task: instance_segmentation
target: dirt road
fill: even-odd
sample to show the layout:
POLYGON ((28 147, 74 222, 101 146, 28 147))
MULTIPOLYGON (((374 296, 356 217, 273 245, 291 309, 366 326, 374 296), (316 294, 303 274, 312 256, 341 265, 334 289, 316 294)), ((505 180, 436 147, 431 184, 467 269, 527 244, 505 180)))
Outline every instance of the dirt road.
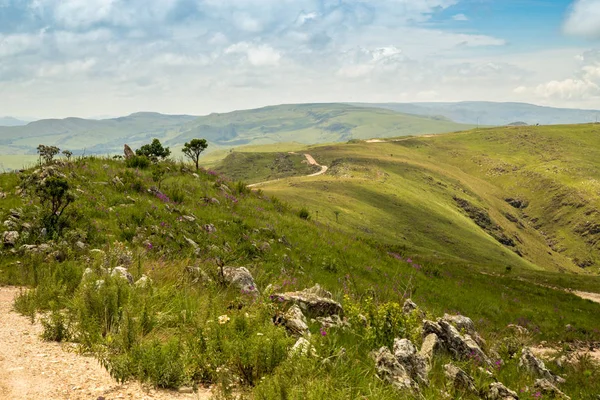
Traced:
POLYGON ((0 287, 0 400, 55 400, 138 399, 168 400, 175 399, 209 399, 211 394, 207 391, 191 394, 145 389, 138 383, 119 384, 112 379, 104 368, 100 366, 96 359, 76 354, 72 345, 45 342, 40 339, 42 328, 39 323, 31 324, 31 320, 12 311, 13 300, 20 290, 13 287, 0 287))
MULTIPOLYGON (((309 175, 305 175, 308 177, 312 177, 321 175, 326 173, 328 169, 328 166, 321 165, 317 163, 315 159, 309 154, 304 154, 304 156, 309 164, 321 167, 320 171, 309 175)), ((249 188, 252 188, 260 186, 271 183, 277 182, 281 180, 282 179, 274 179, 276 180, 272 180, 261 182, 256 183, 248 185, 249 188)), ((294 154, 296 153, 290 152, 290 154, 294 154)))

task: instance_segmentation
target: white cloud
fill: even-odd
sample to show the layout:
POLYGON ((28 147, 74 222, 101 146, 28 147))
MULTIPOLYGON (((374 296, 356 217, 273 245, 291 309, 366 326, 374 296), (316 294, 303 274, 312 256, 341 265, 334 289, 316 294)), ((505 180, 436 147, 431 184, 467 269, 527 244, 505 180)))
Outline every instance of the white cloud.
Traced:
POLYGON ((564 31, 568 34, 577 36, 581 36, 593 38, 600 38, 600 0, 576 0, 571 9, 564 24, 564 31))
POLYGON ((457 14, 452 17, 452 19, 456 21, 467 21, 470 19, 464 14, 457 14))
POLYGON ((256 67, 269 66, 278 66, 281 59, 281 54, 269 45, 263 44, 256 44, 245 42, 240 42, 229 47, 225 50, 225 54, 244 54, 250 64, 256 67))
POLYGON ((566 79, 561 81, 551 81, 537 86, 535 92, 537 95, 545 98, 554 98, 562 100, 579 100, 598 96, 600 93, 600 88, 596 83, 589 81, 578 79, 566 79))

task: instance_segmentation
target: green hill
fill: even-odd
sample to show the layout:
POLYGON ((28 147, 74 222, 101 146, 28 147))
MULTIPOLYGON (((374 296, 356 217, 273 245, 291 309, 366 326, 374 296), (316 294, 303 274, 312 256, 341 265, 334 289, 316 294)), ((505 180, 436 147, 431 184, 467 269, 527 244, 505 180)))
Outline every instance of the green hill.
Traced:
POLYGON ((401 114, 393 111, 336 104, 289 105, 211 115, 203 117, 165 115, 153 113, 139 113, 120 118, 101 120, 89 120, 77 118, 69 118, 61 120, 42 120, 15 127, 0 127, 0 163, 9 164, 2 156, 11 155, 35 155, 38 144, 53 145, 70 150, 77 154, 121 154, 125 143, 135 148, 155 138, 177 150, 186 142, 199 136, 210 141, 209 151, 243 145, 270 144, 285 142, 298 142, 307 144, 345 141, 353 138, 382 137, 447 132, 463 130, 470 126, 439 119, 401 114))
MULTIPOLYGON (((551 344, 599 341, 600 305, 566 292, 564 288, 592 291, 600 285, 599 277, 544 271, 497 243, 498 229, 492 226, 489 238, 466 215, 485 208, 497 189, 483 179, 475 179, 448 162, 433 160, 430 152, 438 138, 410 139, 401 142, 345 144, 319 148, 314 155, 331 165, 333 175, 311 178, 292 178, 277 191, 299 205, 298 195, 320 206, 319 216, 311 205, 307 213, 259 190, 252 192, 242 183, 231 182, 211 170, 191 171, 188 164, 163 163, 164 175, 157 175, 154 169, 127 169, 124 161, 87 157, 17 173, 0 174, 2 245, 0 256, 0 283, 31 286, 16 300, 15 309, 34 318, 42 312, 45 339, 76 342, 79 351, 93 353, 117 380, 137 379, 161 387, 212 385, 221 397, 234 391, 255 399, 412 399, 412 391, 400 391, 378 377, 370 352, 404 337, 421 346, 422 320, 450 313, 470 316, 487 341, 484 351, 495 356, 492 377, 473 359, 454 360, 476 379, 477 389, 484 393, 496 379, 531 399, 536 375, 520 371, 516 354, 523 346, 546 340, 551 344), (282 326, 286 305, 276 293, 305 289, 316 283, 323 285, 342 306, 346 323, 329 325, 316 319, 307 320, 313 352, 289 353, 297 339, 282 326), (66 180, 73 202, 58 219, 46 197, 62 193, 43 189, 55 179, 66 180), (251 286, 239 286, 241 281, 227 281, 224 267, 245 267, 255 278, 251 286), (431 254, 432 231, 447 223, 439 250, 431 254), (479 260, 457 252, 463 240, 471 244, 479 260), (405 314, 401 304, 409 296, 422 308, 405 314), (526 327, 529 333, 517 337, 506 326, 512 323, 526 327), (451 194, 470 202, 461 211, 452 203, 451 194), (426 213, 446 219, 427 227, 426 213), (422 250, 408 243, 414 237, 423 237, 422 250), (390 220, 389 202, 401 219, 390 220), (342 210, 339 223, 334 221, 332 210, 342 210), (349 229, 351 223, 371 230, 349 229), (368 226, 363 219, 374 218, 368 226)), ((551 363, 547 365, 568 379, 561 389, 575 398, 589 399, 600 390, 600 369, 592 364, 551 363)), ((447 393, 457 398, 474 399, 480 396, 446 386, 443 366, 454 357, 448 352, 433 357, 429 383, 419 390, 424 399, 435 399, 447 393)), ((450 141, 481 135, 486 132, 448 136, 450 141)), ((496 222, 497 211, 489 210, 490 217, 496 222)))

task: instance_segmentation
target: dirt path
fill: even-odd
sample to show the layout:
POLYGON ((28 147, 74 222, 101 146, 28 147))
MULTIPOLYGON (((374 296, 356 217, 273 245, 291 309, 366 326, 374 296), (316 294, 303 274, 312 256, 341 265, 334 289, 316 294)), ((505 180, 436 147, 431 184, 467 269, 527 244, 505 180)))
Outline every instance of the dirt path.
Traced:
MULTIPOLYGON (((326 173, 328 169, 328 166, 321 165, 317 163, 315 159, 309 154, 304 154, 304 156, 309 164, 309 165, 313 165, 321 167, 321 171, 308 175, 305 176, 307 177, 313 177, 321 175, 326 173)), ((283 179, 289 179, 287 178, 280 178, 282 179, 277 179, 261 182, 256 183, 248 185, 247 187, 252 188, 275 182, 281 181, 283 179)), ((288 154, 296 154, 292 152, 291 152, 288 154)))
POLYGON ((39 337, 43 329, 38 322, 32 325, 29 319, 12 311, 13 300, 20 290, 13 287, 0 287, 0 400, 54 400, 139 399, 167 400, 176 399, 194 399, 205 400, 211 398, 208 391, 191 394, 145 389, 138 383, 129 383, 122 385, 116 383, 94 358, 80 355, 73 352, 73 346, 43 341, 39 337))

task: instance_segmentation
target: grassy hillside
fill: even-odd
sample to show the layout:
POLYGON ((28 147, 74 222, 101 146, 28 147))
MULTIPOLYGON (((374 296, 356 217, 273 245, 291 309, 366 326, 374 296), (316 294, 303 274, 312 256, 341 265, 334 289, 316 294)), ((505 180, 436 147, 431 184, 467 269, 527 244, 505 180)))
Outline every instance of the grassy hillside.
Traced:
POLYGON ((454 257, 472 263, 500 269, 508 267, 582 273, 599 272, 598 245, 598 210, 599 192, 597 186, 600 137, 600 127, 596 125, 577 125, 573 126, 498 128, 380 143, 363 142, 310 148, 310 152, 320 163, 331 167, 326 175, 313 178, 296 178, 267 185, 262 189, 299 206, 305 206, 321 219, 349 232, 359 231, 364 236, 404 246, 429 255, 454 257))
POLYGON ((205 138, 210 142, 209 151, 224 150, 243 145, 272 144, 284 142, 297 142, 305 144, 345 141, 354 138, 399 136, 458 131, 470 126, 423 117, 401 114, 393 111, 336 104, 318 104, 314 105, 289 105, 211 115, 203 117, 162 115, 154 113, 139 113, 120 118, 101 120, 88 120, 76 118, 69 118, 62 120, 42 120, 15 127, 0 127, 0 163, 8 165, 3 156, 14 155, 35 155, 38 144, 53 145, 73 151, 77 154, 121 154, 125 143, 129 144, 134 149, 156 137, 172 148, 176 157, 182 156, 180 150, 184 143, 194 138, 205 138))
MULTIPOLYGON (((408 295, 432 318, 447 312, 471 316, 498 356, 493 375, 527 399, 535 399, 534 376, 518 370, 518 360, 511 357, 515 335, 505 327, 510 323, 518 323, 531 330, 521 343, 600 340, 600 305, 563 291, 514 279, 531 266, 490 239, 484 250, 472 249, 483 257, 505 259, 516 268, 510 273, 502 269, 494 276, 481 274, 485 263, 467 263, 450 249, 431 256, 378 236, 366 237, 345 227, 350 217, 364 218, 344 210, 338 225, 325 211, 309 220, 299 217, 298 210, 260 191, 250 192, 245 185, 227 181, 210 169, 195 175, 183 164, 170 164, 158 190, 152 170, 126 169, 124 162, 90 157, 20 174, 0 174, 0 190, 7 195, 0 203, 4 231, 17 230, 20 234, 14 246, 4 245, 0 255, 0 282, 33 287, 18 299, 16 309, 34 317, 39 310, 48 313, 44 321, 46 339, 75 341, 81 350, 93 353, 118 379, 139 379, 161 387, 214 384, 225 398, 234 389, 256 399, 411 399, 414 394, 397 390, 377 377, 370 351, 391 343, 395 337, 409 337, 420 347, 420 315, 402 313, 401 304, 408 295), (290 355, 289 350, 296 340, 272 320, 285 309, 269 295, 276 292, 302 289, 320 283, 343 305, 350 328, 322 327, 319 322, 308 320, 316 355, 290 355), (49 225, 48 203, 41 203, 39 195, 47 174, 65 177, 75 198, 56 225, 49 225), (249 268, 261 293, 256 297, 220 280, 219 265, 249 268), (150 279, 134 285, 107 272, 117 266, 127 267, 136 283, 144 275, 150 279)), ((391 182, 385 187, 399 186, 415 204, 465 227, 468 221, 435 186, 438 179, 480 207, 486 199, 462 186, 458 167, 453 181, 444 175, 446 166, 428 174, 433 180, 430 186, 414 187, 416 182, 431 180, 407 160, 412 147, 399 144, 360 144, 323 147, 316 156, 328 162, 344 153, 355 168, 339 162, 333 170, 336 176, 315 179, 315 184, 331 190, 318 196, 327 207, 351 207, 339 181, 357 190, 357 198, 371 199, 370 207, 384 207, 394 193, 376 194, 366 180, 391 182), (351 161, 366 151, 363 160, 377 156, 383 160, 375 167, 351 161)), ((568 378, 562 389, 574 398, 589 399, 600 390, 600 369, 590 364, 551 364, 551 368, 568 378)), ((446 385, 442 367, 449 355, 434 360, 430 384, 421 388, 423 399, 438 399, 445 391, 456 398, 478 398, 446 385)), ((458 364, 476 378, 477 387, 484 391, 493 380, 473 362, 466 359, 458 364)), ((568 279, 569 287, 587 289, 600 285, 596 277, 568 279)), ((568 274, 538 273, 547 283, 559 287, 568 274)), ((396 228, 398 235, 417 235, 422 223, 413 220, 411 225, 396 228)), ((309 178, 295 178, 289 182, 310 188, 309 178)), ((449 243, 467 230, 449 230, 449 243)), ((409 204, 398 195, 398 204, 409 204)), ((396 213, 408 212, 403 206, 396 213)))
POLYGON ((600 110, 590 110, 559 108, 547 107, 524 103, 508 103, 469 101, 470 102, 446 103, 390 103, 358 104, 364 106, 388 109, 404 113, 442 118, 462 123, 488 125, 506 125, 520 121, 532 125, 539 124, 543 125, 558 124, 571 124, 595 122, 599 120, 600 110))

